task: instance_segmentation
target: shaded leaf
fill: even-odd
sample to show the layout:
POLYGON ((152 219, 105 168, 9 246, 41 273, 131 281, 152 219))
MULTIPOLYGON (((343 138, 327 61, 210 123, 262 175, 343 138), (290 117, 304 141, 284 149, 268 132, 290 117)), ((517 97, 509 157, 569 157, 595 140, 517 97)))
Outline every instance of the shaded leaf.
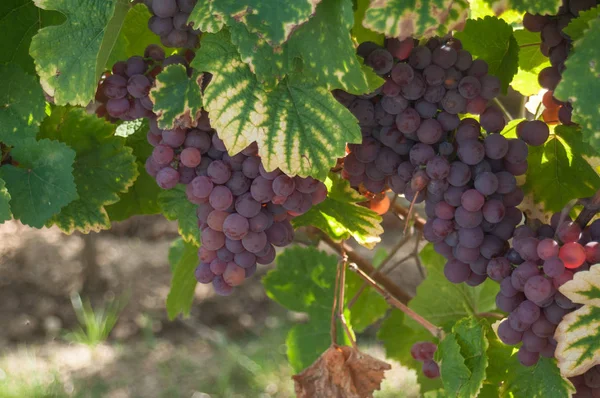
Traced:
POLYGON ((600 6, 582 11, 580 11, 577 17, 572 19, 570 23, 563 30, 564 33, 567 34, 572 41, 575 41, 581 38, 589 27, 590 21, 595 20, 600 14, 600 6))
MULTIPOLYGON (((105 208, 112 222, 125 220, 135 215, 159 214, 162 211, 158 203, 158 196, 162 191, 157 184, 155 179, 146 172, 145 167, 145 160, 151 156, 153 148, 147 141, 146 136, 148 129, 148 125, 147 121, 139 119, 139 123, 123 123, 120 127, 127 125, 130 127, 124 127, 122 134, 126 135, 125 145, 133 149, 133 154, 136 159, 137 168, 139 174, 133 185, 129 187, 126 193, 119 193, 119 201, 105 208)), ((119 128, 117 128, 117 135, 119 128)))
POLYGON ((55 107, 50 117, 44 120, 40 129, 40 137, 54 139, 69 145, 76 153, 73 173, 79 198, 65 207, 50 222, 59 226, 63 231, 70 233, 77 230, 85 233, 110 228, 110 220, 104 207, 119 201, 118 193, 124 193, 134 182, 138 174, 137 166, 131 148, 126 147, 124 138, 114 136, 114 126, 104 120, 88 114, 80 108, 55 107))
POLYGON ((45 139, 37 141, 31 138, 23 141, 16 147, 11 150, 11 157, 17 162, 19 166, 3 165, 0 169, 0 178, 4 179, 6 186, 11 196, 10 205, 14 218, 19 220, 24 224, 37 228, 42 228, 47 221, 64 207, 78 197, 73 175, 73 166, 76 154, 74 150, 62 143, 45 139))
POLYGON ((264 167, 268 170, 279 168, 288 175, 312 176, 323 180, 338 157, 343 156, 346 142, 360 141, 360 131, 355 119, 349 111, 335 100, 329 91, 308 82, 286 78, 273 91, 265 92, 247 65, 240 61, 236 48, 231 42, 227 32, 222 31, 216 34, 203 35, 202 46, 191 65, 196 69, 213 73, 213 77, 204 94, 205 108, 209 111, 212 125, 219 133, 230 153, 238 153, 255 140, 258 144, 264 167))
POLYGON ((373 391, 379 390, 385 371, 391 369, 390 365, 371 356, 363 353, 351 347, 343 346, 339 347, 332 345, 309 367, 299 374, 293 376, 297 398, 330 397, 361 398, 373 397, 373 391))
POLYGON ((42 90, 36 78, 27 74, 19 67, 15 65, 0 65, 0 141, 7 145, 15 145, 26 138, 35 138, 40 123, 45 116, 45 101, 42 90))
POLYGON ((561 376, 555 360, 543 357, 540 358, 537 364, 530 367, 521 366, 518 361, 516 353, 513 356, 509 371, 500 389, 501 396, 541 398, 554 398, 571 397, 575 390, 572 384, 561 376))
POLYGON ((328 189, 328 195, 325 201, 312 208, 306 213, 292 220, 294 227, 307 226, 314 226, 322 230, 334 239, 339 240, 348 239, 351 235, 359 244, 372 249, 380 240, 380 236, 384 229, 380 225, 382 218, 373 211, 357 204, 365 201, 364 197, 352 189, 348 181, 343 179, 335 173, 331 173, 325 183, 328 189))
POLYGON ((4 0, 0 2, 0 32, 2 32, 2 50, 0 53, 0 64, 8 63, 17 65, 23 69, 27 74, 35 74, 35 69, 33 60, 29 54, 29 47, 33 36, 41 27, 57 24, 63 22, 64 18, 60 13, 53 11, 47 11, 39 8, 30 0, 4 0))
POLYGON ((158 196, 158 203, 164 216, 171 221, 178 220, 178 231, 184 241, 200 246, 200 231, 198 225, 198 220, 196 212, 198 206, 192 203, 187 199, 186 192, 186 186, 178 183, 177 187, 170 190, 161 190, 158 196))
POLYGON ((217 1, 213 1, 211 5, 211 10, 213 14, 234 18, 238 21, 243 23, 247 27, 248 31, 264 39, 268 43, 273 46, 278 46, 285 42, 296 29, 310 18, 315 13, 316 7, 320 0, 221 0, 217 1))
POLYGON ((574 49, 565 63, 566 69, 562 74, 562 79, 555 90, 554 94, 559 100, 571 102, 573 107, 572 121, 581 125, 584 138, 593 148, 600 148, 600 109, 597 105, 597 94, 600 90, 600 54, 597 49, 600 41, 600 17, 589 22, 590 27, 581 38, 574 43, 574 49))
POLYGON ((529 166, 526 176, 526 182, 522 187, 526 193, 531 193, 535 202, 543 204, 546 211, 551 212, 559 212, 570 199, 587 197, 593 195, 600 183, 600 177, 597 172, 586 159, 590 157, 599 157, 591 146, 584 142, 581 133, 576 126, 566 126, 562 125, 556 127, 545 144, 537 147, 529 147, 528 162, 529 166))
MULTIPOLYGON (((354 330, 359 333, 374 323, 385 315, 389 307, 385 299, 372 288, 366 287, 351 308, 352 322, 354 330)), ((346 296, 351 299, 359 290, 363 286, 364 282, 356 273, 350 272, 346 276, 346 296)))
POLYGON ((372 0, 369 7, 366 11, 363 26, 376 32, 382 33, 389 37, 396 37, 403 39, 413 36, 426 38, 438 35, 443 35, 452 30, 459 29, 465 21, 468 15, 468 2, 464 0, 429 0, 425 1, 413 0, 372 0))
POLYGON ((85 106, 94 97, 98 80, 103 71, 130 6, 126 0, 34 0, 37 6, 46 10, 55 10, 65 15, 66 21, 61 25, 42 28, 33 38, 30 48, 30 55, 34 58, 36 69, 45 91, 53 97, 57 105, 71 104, 85 106))
POLYGON ((175 127, 189 128, 197 126, 197 120, 200 116, 202 109, 202 99, 201 86, 203 75, 194 71, 192 76, 188 77, 186 67, 182 65, 169 65, 158 75, 155 82, 155 87, 151 89, 150 96, 154 104, 153 110, 157 115, 157 120, 160 128, 165 129, 171 129, 175 127))
MULTIPOLYGON (((289 247, 276 258, 277 267, 269 272, 262 280, 267 294, 270 298, 290 310, 308 313, 310 319, 308 323, 296 325, 289 331, 286 341, 288 359, 293 369, 298 372, 306 368, 318 358, 331 344, 330 330, 331 322, 331 312, 334 296, 337 261, 337 256, 329 255, 312 247, 303 248, 297 247, 289 247)), ((338 321, 338 343, 347 345, 349 341, 338 321)), ((347 321, 350 321, 348 310, 345 314, 347 321)))
POLYGON ((488 16, 482 19, 473 20, 473 19, 468 20, 463 30, 454 34, 462 43, 464 48, 472 53, 474 58, 482 59, 488 63, 489 68, 488 73, 497 77, 501 80, 503 93, 507 93, 507 89, 518 69, 519 57, 519 46, 514 36, 512 27, 504 21, 496 17, 488 16))
POLYGON ((4 180, 0 179, 0 224, 12 218, 12 213, 10 207, 10 202, 9 204, 11 198, 9 193, 6 188, 6 184, 5 184, 4 180))
POLYGON ((559 288, 560 292, 577 304, 584 304, 582 307, 564 316, 556 331, 554 336, 558 343, 555 354, 562 374, 567 377, 571 377, 582 374, 593 366, 600 364, 600 265, 596 264, 587 271, 575 272, 574 279, 566 283, 559 288))
POLYGON ((172 272, 171 284, 169 293, 166 302, 167 313, 170 320, 172 320, 180 314, 185 316, 189 316, 194 297, 194 293, 197 282, 194 276, 194 271, 199 262, 198 257, 198 247, 179 238, 171 244, 168 257, 172 272))

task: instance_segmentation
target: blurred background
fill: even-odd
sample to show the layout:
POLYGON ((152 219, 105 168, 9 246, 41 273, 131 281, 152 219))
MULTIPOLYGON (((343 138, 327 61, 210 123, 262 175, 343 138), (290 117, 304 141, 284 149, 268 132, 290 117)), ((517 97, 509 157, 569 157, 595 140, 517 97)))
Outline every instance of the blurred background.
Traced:
MULTIPOLYGON (((144 216, 113 224, 112 229, 98 233, 65 235, 56 228, 34 230, 12 220, 0 226, 0 398, 75 397, 142 397, 245 398, 294 397, 292 371, 287 362, 285 340, 288 329, 295 323, 307 321, 304 314, 290 312, 267 298, 260 279, 273 266, 264 266, 229 297, 215 296, 210 286, 198 285, 190 318, 169 321, 164 307, 171 276, 168 260, 168 251, 171 244, 178 237, 176 224, 165 220, 162 216, 144 216)), ((376 398, 420 396, 415 371, 388 359, 392 366, 376 398)), ((382 243, 373 251, 356 248, 365 258, 372 258, 376 251, 390 252, 402 237, 403 221, 389 211, 384 217, 382 243)), ((411 260, 400 263, 389 276, 412 295, 423 277, 417 264, 411 260)), ((358 343, 362 350, 384 360, 384 351, 376 340, 374 327, 359 336, 358 343)), ((412 250, 416 242, 414 238, 393 256, 399 259, 412 250)))

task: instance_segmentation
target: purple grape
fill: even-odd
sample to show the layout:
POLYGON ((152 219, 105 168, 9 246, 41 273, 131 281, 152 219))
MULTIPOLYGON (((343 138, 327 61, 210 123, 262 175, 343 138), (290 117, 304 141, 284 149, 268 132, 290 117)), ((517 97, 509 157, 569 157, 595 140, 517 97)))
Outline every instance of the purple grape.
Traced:
POLYGON ((232 204, 233 202, 233 195, 231 191, 227 187, 223 186, 215 186, 212 190, 209 196, 209 202, 214 209, 226 211, 232 204))
POLYGON ((157 172, 156 178, 157 184, 163 189, 167 190, 171 189, 175 187, 179 181, 180 176, 178 171, 170 167, 166 167, 157 172))

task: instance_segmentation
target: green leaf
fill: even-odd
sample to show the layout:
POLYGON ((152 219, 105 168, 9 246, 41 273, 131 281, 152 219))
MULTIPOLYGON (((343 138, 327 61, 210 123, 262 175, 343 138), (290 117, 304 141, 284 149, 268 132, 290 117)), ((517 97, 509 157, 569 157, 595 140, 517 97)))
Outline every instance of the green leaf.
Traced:
MULTIPOLYGON (((384 298, 373 289, 367 286, 362 292, 354 304, 351 309, 353 329, 357 332, 363 332, 366 328, 374 323, 385 315, 389 307, 384 298)), ((356 274, 352 272, 347 272, 346 277, 346 297, 351 298, 360 290, 365 281, 356 274)))
POLYGON ((371 0, 356 0, 356 8, 354 12, 354 25, 352 29, 352 35, 355 41, 360 43, 367 41, 373 42, 382 46, 384 45, 385 35, 371 30, 364 27, 362 23, 367 9, 368 9, 371 0))
POLYGON ((533 398, 556 398, 571 397, 575 390, 574 386, 567 380, 561 376, 555 360, 543 357, 542 356, 536 365, 530 367, 520 366, 516 354, 512 358, 512 362, 504 382, 500 388, 500 396, 522 397, 533 398))
POLYGON ((485 321, 479 321, 471 317, 463 319, 455 324, 452 330, 452 334, 447 335, 440 344, 437 356, 441 358, 440 371, 445 390, 449 395, 457 397, 476 397, 486 377, 486 369, 488 365, 488 358, 486 352, 489 345, 485 335, 485 321))
POLYGON ((465 27, 462 32, 458 32, 454 35, 462 42, 464 48, 472 53, 475 58, 482 59, 488 63, 489 69, 488 73, 497 77, 501 80, 503 93, 507 93, 507 89, 518 69, 519 55, 519 46, 514 36, 512 27, 508 23, 498 18, 488 16, 484 18, 475 20, 471 19, 467 20, 465 27))
POLYGON ((0 4, 0 30, 2 33, 2 50, 0 53, 0 64, 6 63, 18 65, 29 74, 35 74, 35 69, 32 58, 29 54, 29 48, 33 35, 42 27, 57 24, 63 22, 64 18, 60 13, 52 11, 47 11, 37 8, 31 0, 3 0, 0 4))
POLYGON ((12 213, 10 207, 10 201, 11 197, 9 193, 6 188, 5 180, 0 179, 0 224, 12 218, 12 213))
POLYGON ((33 38, 30 48, 30 55, 34 58, 38 75, 46 92, 53 97, 57 105, 71 104, 85 106, 94 96, 99 77, 103 71, 124 20, 129 9, 129 3, 125 0, 34 0, 37 6, 46 10, 57 10, 66 16, 66 22, 60 25, 41 28, 33 38))
POLYGON ((42 124, 39 136, 60 141, 75 150, 74 176, 79 198, 68 205, 50 221, 67 233, 71 233, 75 230, 85 233, 110 228, 110 220, 104 207, 119 201, 118 193, 123 193, 133 184, 138 174, 132 149, 126 147, 124 138, 113 136, 115 126, 93 115, 88 115, 82 108, 55 107, 50 117, 46 118, 42 124))
POLYGON ((466 0, 432 0, 425 2, 419 2, 415 0, 372 0, 370 6, 366 11, 363 26, 376 32, 382 33, 389 37, 396 37, 403 39, 413 36, 421 38, 443 35, 452 30, 457 29, 463 24, 467 17, 469 4, 466 0))
POLYGON ((586 10, 580 11, 578 16, 572 20, 563 30, 564 33, 568 35, 571 40, 574 41, 578 40, 583 36, 585 32, 589 27, 590 21, 595 20, 600 14, 600 6, 586 10))
POLYGON ((574 279, 566 283, 559 288, 560 292, 577 304, 582 304, 582 307, 564 316, 556 331, 555 336, 558 343, 555 355, 557 359, 562 374, 568 377, 572 377, 583 373, 598 363, 600 359, 600 265, 591 266, 590 271, 584 271, 575 273, 574 279))
POLYGON ((562 75, 562 79, 554 93, 559 100, 571 102, 573 107, 572 121, 581 125, 585 141, 595 148, 600 148, 600 109, 597 105, 597 95, 600 90, 600 55, 598 51, 598 44, 600 40, 600 17, 589 22, 590 27, 585 33, 583 37, 574 43, 574 50, 565 63, 566 69, 562 75))
POLYGON ((434 251, 432 243, 422 249, 420 256, 421 260, 427 271, 427 276, 423 283, 418 286, 415 298, 409 303, 409 307, 434 324, 439 326, 452 325, 462 318, 488 312, 495 311, 495 298, 499 288, 498 284, 490 280, 476 287, 470 287, 465 284, 451 284, 445 277, 443 271, 446 260, 434 251))
POLYGON ((379 235, 384 232, 381 224, 382 218, 373 211, 358 204, 366 199, 352 188, 348 182, 335 173, 331 173, 325 183, 328 189, 328 195, 325 201, 312 208, 306 213, 292 220, 294 227, 309 226, 314 226, 320 229, 336 240, 342 240, 347 239, 351 236, 360 244, 368 248, 373 248, 380 240, 379 235))
POLYGON ((335 100, 329 91, 312 83, 287 77, 272 91, 266 93, 246 64, 242 62, 226 31, 215 34, 204 34, 202 46, 192 64, 195 69, 214 73, 211 83, 204 92, 204 104, 211 116, 211 122, 230 153, 237 153, 253 142, 257 142, 264 167, 268 170, 279 168, 288 175, 310 176, 323 180, 338 158, 344 156, 346 142, 360 142, 361 136, 356 120, 349 111, 335 100))
POLYGON ((186 186, 181 184, 170 190, 162 190, 158 196, 158 203, 164 216, 171 221, 178 220, 178 230, 184 241, 200 246, 200 233, 198 225, 198 220, 196 212, 197 206, 188 201, 186 194, 186 186))
POLYGON ((198 246, 186 242, 180 238, 173 242, 170 248, 168 257, 172 270, 172 276, 170 290, 166 302, 167 313, 170 320, 175 319, 180 313, 187 317, 189 316, 194 297, 194 293, 197 282, 194 276, 194 271, 199 262, 198 257, 198 246))
POLYGON ((308 20, 316 12, 316 7, 320 0, 219 0, 212 2, 210 12, 219 16, 236 19, 246 25, 248 31, 262 38, 272 46, 278 46, 284 43, 298 27, 308 20))
POLYGON ((222 29, 223 25, 222 17, 213 13, 211 0, 198 0, 187 21, 191 23, 194 28, 207 33, 216 33, 222 29))
POLYGON ((511 83, 512 88, 518 91, 525 96, 530 96, 539 92, 540 88, 538 81, 538 75, 540 71, 550 65, 548 58, 543 55, 540 50, 541 37, 539 33, 531 32, 524 29, 515 30, 513 34, 519 46, 519 54, 518 71, 511 83))
POLYGON ((488 1, 484 0, 469 0, 469 18, 474 19, 483 18, 487 16, 497 16, 512 25, 518 25, 522 24, 523 13, 515 10, 509 9, 500 9, 496 11, 492 8, 488 1))
POLYGON ((150 92, 150 96, 154 104, 153 110, 157 115, 157 120, 160 128, 165 129, 172 129, 176 125, 193 126, 195 122, 199 117, 202 110, 202 99, 201 86, 203 75, 202 73, 193 72, 192 76, 188 77, 186 67, 182 65, 169 65, 156 77, 155 86, 150 92))
POLYGON ((557 126, 544 145, 536 147, 529 146, 528 162, 529 166, 526 176, 526 182, 522 187, 526 193, 532 193, 535 203, 542 203, 547 212, 559 212, 570 199, 587 197, 593 195, 600 183, 600 178, 597 171, 587 162, 586 158, 599 156, 589 144, 583 142, 583 136, 576 126, 562 126, 557 126))
POLYGON ((34 138, 38 130, 40 123, 45 116, 45 101, 42 90, 36 78, 25 73, 22 69, 15 65, 0 65, 0 141, 7 145, 15 145, 24 139, 30 138, 34 138))
POLYGON ((127 13, 120 32, 106 65, 110 67, 116 62, 125 60, 132 56, 141 56, 148 45, 153 44, 159 44, 156 36, 148 27, 148 22, 152 15, 148 9, 144 4, 135 4, 127 13))
POLYGON ((539 14, 556 15, 562 2, 561 0, 540 0, 536 1, 524 0, 485 0, 493 9, 502 12, 502 10, 512 10, 520 12, 529 12, 533 14, 539 14))
MULTIPOLYGON (((334 296, 336 273, 338 260, 336 256, 327 254, 312 247, 290 247, 277 257, 277 267, 269 272, 262 280, 267 294, 272 300, 293 311, 308 313, 310 319, 308 323, 294 326, 289 332, 286 341, 288 359, 294 370, 299 372, 313 363, 331 344, 330 330, 331 322, 331 312, 334 296)), ((338 341, 342 343, 348 343, 348 339, 344 335, 341 326, 338 322, 338 341)), ((346 310, 346 320, 350 321, 346 310)))
POLYGON ((18 219, 24 224, 37 228, 42 228, 47 221, 62 208, 78 197, 73 175, 73 166, 76 154, 72 149, 62 143, 45 139, 37 141, 31 138, 23 141, 17 146, 11 150, 11 156, 18 163, 18 167, 8 164, 0 167, 0 178, 4 179, 6 186, 11 196, 10 204, 14 218, 18 219))
POLYGON ((148 129, 147 121, 142 122, 140 118, 139 122, 133 125, 133 131, 127 131, 125 145, 133 149, 133 154, 136 158, 136 162, 139 175, 134 184, 130 186, 126 193, 120 193, 118 202, 106 207, 109 217, 112 222, 125 220, 135 215, 159 214, 161 210, 158 204, 158 197, 160 192, 162 192, 155 179, 146 172, 145 167, 145 162, 147 158, 151 156, 153 148, 147 141, 146 136, 148 129))

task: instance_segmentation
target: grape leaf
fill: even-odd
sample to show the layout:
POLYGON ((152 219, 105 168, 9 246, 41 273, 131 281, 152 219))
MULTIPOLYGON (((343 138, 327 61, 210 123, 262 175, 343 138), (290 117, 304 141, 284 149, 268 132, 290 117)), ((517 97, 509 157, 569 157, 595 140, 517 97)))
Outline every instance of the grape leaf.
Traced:
POLYGON ((379 234, 383 233, 383 229, 380 225, 382 218, 373 211, 358 204, 366 199, 352 188, 348 181, 343 179, 335 173, 331 173, 325 183, 329 191, 326 200, 314 207, 305 214, 295 218, 292 222, 295 228, 303 226, 314 226, 325 232, 334 239, 339 240, 347 239, 351 236, 360 244, 368 248, 373 248, 380 240, 379 234))
POLYGON ((267 170, 279 168, 288 175, 310 176, 323 180, 338 157, 344 156, 346 142, 359 142, 361 135, 356 120, 349 111, 335 100, 329 91, 310 82, 287 77, 272 91, 266 93, 246 64, 241 62, 235 46, 230 42, 228 32, 222 31, 216 34, 204 34, 202 45, 192 64, 195 70, 213 72, 213 78, 204 93, 204 103, 211 116, 211 121, 230 153, 237 153, 253 142, 257 141, 264 166, 267 170))
POLYGON ((486 370, 488 363, 487 351, 489 344, 485 335, 485 321, 479 321, 469 316, 456 323, 452 329, 452 333, 446 336, 441 342, 436 356, 441 359, 440 364, 441 377, 446 391, 449 395, 457 397, 476 397, 486 377, 486 370))
POLYGON ((167 314, 170 320, 175 319, 180 313, 187 317, 189 316, 194 297, 194 293, 197 282, 194 276, 194 271, 199 262, 198 257, 198 247, 179 238, 171 244, 168 256, 172 271, 171 286, 166 301, 167 314))
POLYGON ((432 244, 427 244, 420 253, 420 258, 427 271, 427 276, 423 283, 417 288, 417 296, 409 303, 409 307, 434 324, 439 326, 452 325, 461 318, 495 310, 495 297, 499 289, 499 285, 490 280, 476 287, 471 287, 465 284, 451 284, 445 277, 443 271, 446 260, 434 251, 432 244))
MULTIPOLYGON (((136 158, 136 162, 139 174, 133 185, 129 187, 126 193, 119 193, 119 201, 111 205, 106 207, 109 217, 111 221, 121 221, 129 218, 134 215, 158 214, 161 210, 158 204, 158 195, 162 191, 157 184, 155 179, 146 172, 145 167, 145 162, 147 158, 151 156, 153 148, 147 141, 146 136, 148 129, 148 125, 147 121, 141 122, 141 118, 134 129, 126 135, 125 145, 133 149, 133 154, 136 158)), ((123 123, 121 126, 130 124, 123 123)))
POLYGON ((600 184, 600 177, 597 172, 587 161, 585 157, 598 157, 598 153, 593 148, 582 141, 582 135, 576 126, 566 126, 562 125, 556 127, 545 144, 537 147, 529 146, 528 162, 529 166, 526 176, 526 181, 522 188, 527 193, 532 193, 535 202, 544 204, 546 211, 558 213, 570 199, 592 196, 600 184))
POLYGON ((500 388, 500 396, 536 398, 548 398, 571 397, 575 390, 572 384, 561 376, 555 360, 543 357, 540 358, 537 364, 530 367, 521 366, 518 360, 515 352, 505 379, 500 388))
POLYGON ((515 30, 513 34, 519 46, 519 54, 518 71, 511 83, 512 87, 523 95, 528 96, 538 93, 541 87, 538 82, 538 75, 540 71, 550 65, 549 59, 541 53, 539 45, 541 44, 540 33, 530 32, 524 29, 515 30))
POLYGON ((85 233, 110 228, 110 220, 104 207, 119 200, 118 193, 125 192, 133 183, 138 174, 132 149, 125 146, 123 138, 114 136, 114 126, 107 122, 92 115, 88 115, 83 108, 56 107, 50 116, 42 123, 39 136, 60 141, 75 150, 74 176, 79 198, 68 205, 50 221, 67 233, 77 230, 85 233))
POLYGON ((522 23, 523 13, 515 10, 509 9, 504 9, 496 11, 492 9, 490 3, 485 0, 469 0, 469 18, 474 19, 483 18, 487 16, 496 16, 502 19, 508 23, 512 25, 518 24, 519 25, 522 23))
POLYGON ((11 197, 9 193, 6 188, 5 180, 0 179, 0 224, 12 218, 12 213, 10 207, 10 201, 11 197))
POLYGON ((555 356, 558 360, 558 365, 563 375, 567 377, 572 377, 583 373, 594 366, 600 364, 600 265, 596 264, 587 271, 575 272, 574 279, 566 283, 559 288, 560 292, 577 304, 584 304, 582 307, 564 316, 556 331, 554 336, 558 343, 555 356))
POLYGON ((86 106, 94 96, 98 80, 104 69, 127 13, 129 6, 127 0, 34 0, 37 6, 46 10, 55 10, 65 15, 67 21, 61 25, 42 28, 33 38, 30 47, 30 55, 34 58, 36 69, 45 91, 53 97, 57 105, 69 104, 86 106))
POLYGON ((157 36, 148 28, 148 22, 152 15, 148 9, 144 4, 136 4, 128 10, 119 35, 110 54, 106 66, 110 68, 116 62, 125 60, 132 56, 142 56, 146 47, 151 44, 157 44, 157 36))
POLYGON ((155 86, 150 92, 150 96, 154 104, 153 110, 157 115, 157 120, 160 128, 165 129, 171 129, 175 126, 191 127, 195 126, 202 110, 202 99, 201 86, 203 74, 194 72, 192 76, 188 77, 186 67, 182 65, 169 65, 156 77, 155 86))
MULTIPOLYGON (((336 256, 327 254, 312 247, 290 247, 276 258, 277 267, 273 270, 269 271, 262 281, 268 296, 273 300, 290 310, 308 313, 310 322, 294 326, 289 332, 286 341, 288 359, 295 372, 299 372, 313 363, 331 344, 330 330, 331 322, 331 308, 333 303, 337 264, 338 260, 336 256)), ((349 343, 338 322, 338 342, 349 343)), ((349 323, 349 312, 345 311, 346 318, 349 323)))
POLYGON ((194 28, 207 33, 216 33, 222 29, 223 25, 222 16, 214 13, 212 7, 213 0, 198 0, 188 19, 188 23, 191 23, 194 28))
POLYGON ((559 100, 571 102, 573 107, 572 121, 581 125, 584 138, 593 148, 600 148, 600 109, 595 102, 597 101, 597 94, 600 90, 600 55, 598 51, 598 43, 600 39, 600 17, 589 22, 590 27, 585 33, 583 37, 574 43, 574 50, 565 63, 566 69, 562 74, 562 79, 554 93, 559 100))
POLYGON ((352 29, 352 35, 355 41, 359 43, 362 43, 366 41, 370 41, 382 46, 384 45, 385 35, 371 30, 364 27, 362 23, 367 9, 368 9, 371 0, 356 0, 356 5, 354 13, 354 25, 352 29))
POLYGON ((18 65, 29 74, 35 74, 35 69, 33 60, 29 54, 29 48, 33 35, 42 27, 60 23, 64 21, 64 17, 60 13, 53 11, 48 11, 37 8, 31 0, 4 0, 0 2, 0 30, 2 33, 2 52, 0 52, 0 64, 6 63, 18 65))
POLYGON ((40 122, 45 118, 45 100, 41 89, 36 78, 27 74, 19 67, 15 65, 0 65, 0 141, 7 145, 15 145, 24 139, 30 138, 34 138, 38 130, 40 122))
POLYGON ((471 19, 467 20, 465 27, 462 32, 458 32, 454 35, 462 42, 464 48, 472 53, 475 58, 482 59, 488 63, 489 68, 488 73, 497 77, 501 80, 502 86, 502 90, 506 95, 507 89, 518 69, 519 55, 519 45, 513 34, 513 29, 508 23, 496 17, 488 16, 484 18, 475 20, 471 19))
POLYGON ((197 206, 187 200, 185 185, 180 184, 171 190, 164 190, 159 193, 158 198, 158 203, 165 217, 171 221, 178 220, 178 230, 183 240, 198 246, 200 245, 200 233, 198 225, 198 220, 196 212, 197 206))
POLYGON ((589 27, 589 22, 596 19, 600 14, 600 6, 586 10, 580 11, 578 16, 572 19, 570 23, 563 30, 564 33, 569 36, 569 37, 573 42, 581 38, 589 27))
POLYGON ((468 2, 464 0, 430 0, 426 1, 408 0, 372 0, 370 6, 366 11, 363 26, 376 32, 382 33, 389 37, 396 37, 403 39, 413 36, 426 38, 438 35, 443 35, 462 26, 468 15, 468 2))
POLYGON ((250 32, 262 38, 272 46, 278 46, 284 43, 300 25, 304 23, 315 14, 317 4, 322 0, 280 0, 276 1, 256 0, 217 0, 212 2, 210 11, 214 14, 229 18, 234 18, 246 25, 250 32))
POLYGON ((8 164, 0 167, 0 178, 4 179, 6 186, 11 196, 10 204, 14 218, 19 220, 24 224, 37 228, 42 228, 47 221, 62 208, 78 198, 76 187, 73 175, 73 167, 76 154, 74 150, 62 143, 45 139, 38 141, 31 138, 21 142, 11 150, 11 157, 18 163, 18 167, 8 164))
POLYGON ((539 1, 521 0, 485 0, 491 7, 498 14, 506 10, 512 10, 520 12, 529 12, 533 14, 539 14, 556 15, 562 2, 561 0, 543 0, 539 1))

